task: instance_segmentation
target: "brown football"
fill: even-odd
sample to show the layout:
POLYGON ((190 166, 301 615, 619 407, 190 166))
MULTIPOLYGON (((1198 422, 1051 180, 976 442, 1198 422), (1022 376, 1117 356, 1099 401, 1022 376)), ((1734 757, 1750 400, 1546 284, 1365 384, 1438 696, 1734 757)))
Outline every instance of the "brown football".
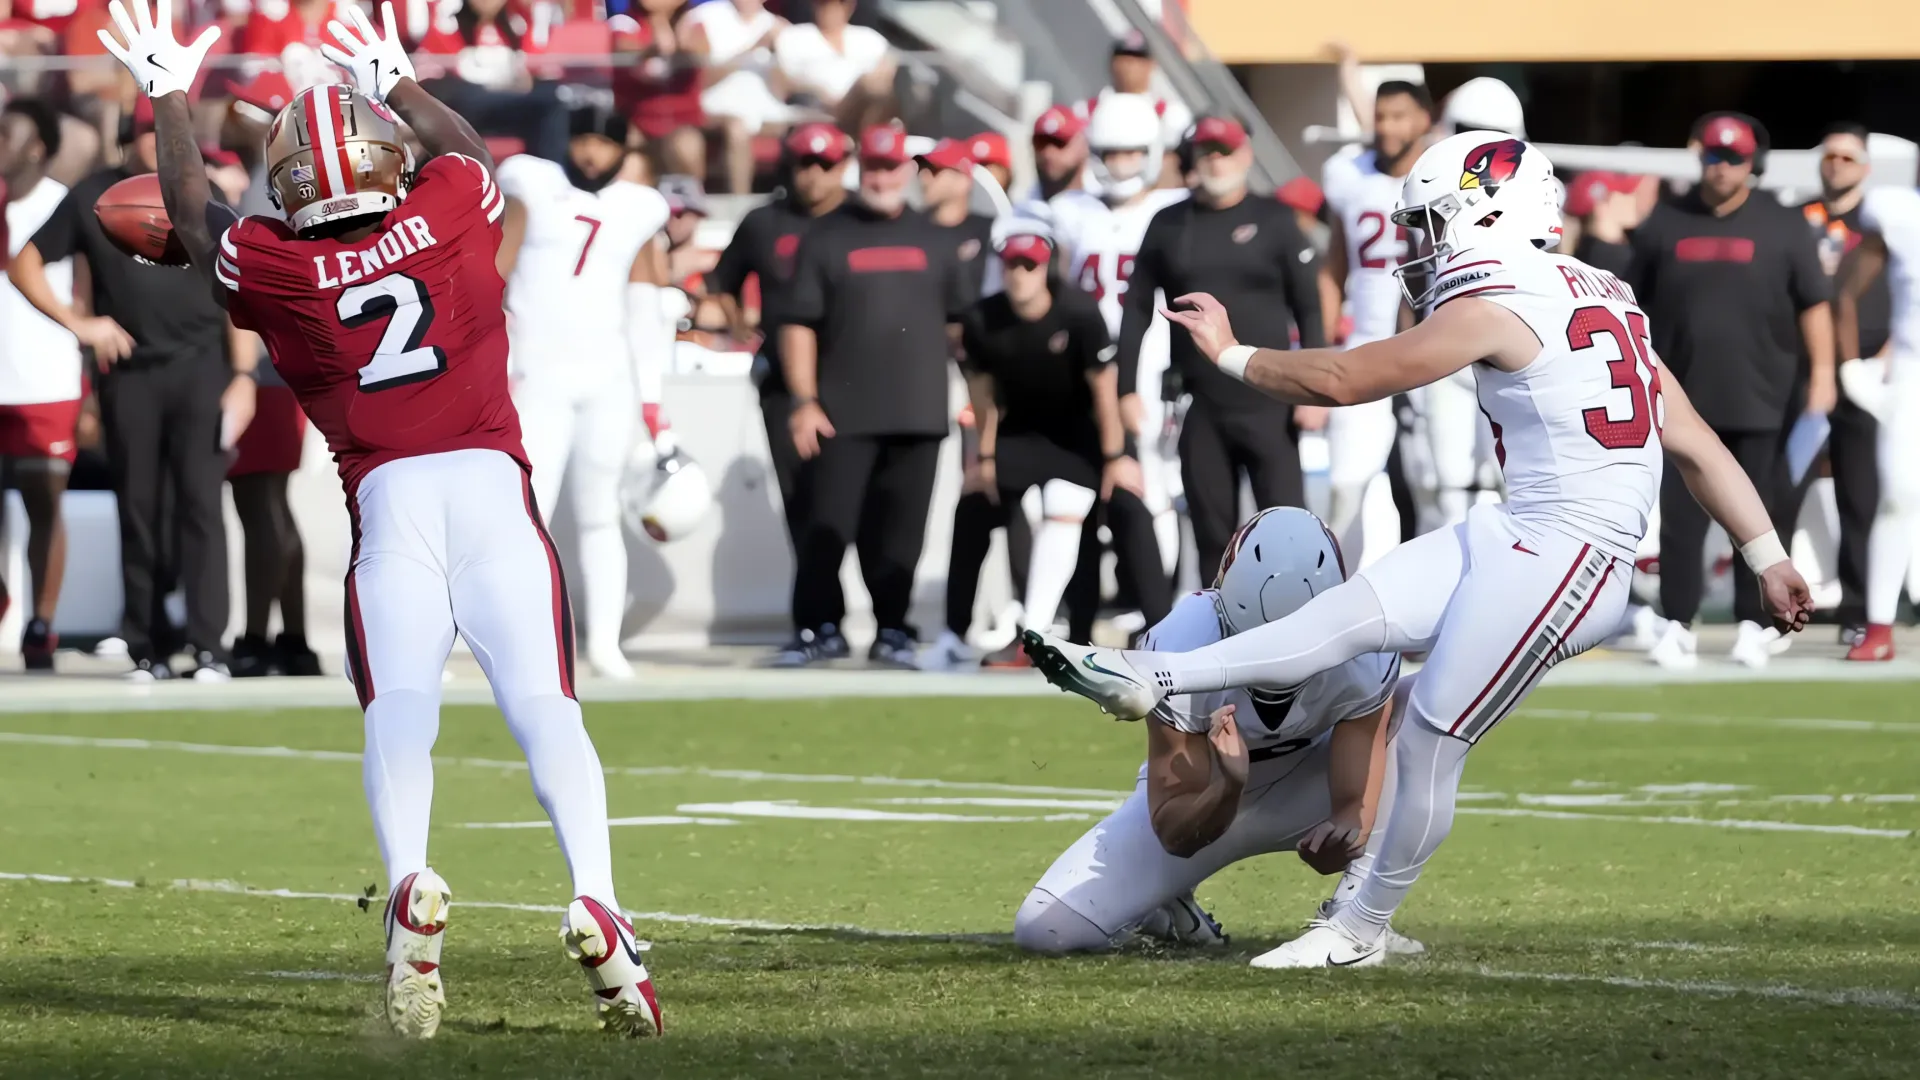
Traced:
POLYGON ((112 185, 96 201, 95 212, 104 233, 120 249, 130 255, 164 265, 186 265, 188 256, 174 232, 164 204, 157 176, 149 173, 129 177, 112 185))

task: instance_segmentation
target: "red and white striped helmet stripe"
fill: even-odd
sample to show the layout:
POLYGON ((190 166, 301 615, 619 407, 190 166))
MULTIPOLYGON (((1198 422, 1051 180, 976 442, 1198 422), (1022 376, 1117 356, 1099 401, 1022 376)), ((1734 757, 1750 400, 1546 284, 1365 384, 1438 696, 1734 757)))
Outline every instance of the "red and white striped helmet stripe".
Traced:
POLYGON ((335 198, 353 193, 356 189, 343 138, 342 108, 345 103, 346 87, 329 85, 312 88, 302 92, 302 105, 322 198, 335 198))

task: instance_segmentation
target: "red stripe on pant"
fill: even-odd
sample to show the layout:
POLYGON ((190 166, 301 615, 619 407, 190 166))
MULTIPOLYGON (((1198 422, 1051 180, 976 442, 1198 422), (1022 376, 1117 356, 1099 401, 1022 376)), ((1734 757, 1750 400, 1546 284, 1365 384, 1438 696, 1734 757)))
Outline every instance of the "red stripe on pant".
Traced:
POLYGON ((1539 612, 1489 681, 1448 728, 1448 735, 1456 735, 1460 727, 1475 711, 1483 701, 1496 687, 1551 611, 1591 551, 1591 544, 1583 544, 1571 566, 1539 612))
POLYGON ((1525 699, 1535 683, 1557 662, 1551 658, 1572 639, 1577 629, 1597 600, 1609 579, 1615 563, 1610 560, 1582 607, 1562 635, 1560 643, 1552 650, 1534 661, 1533 667, 1522 682, 1519 691, 1495 717, 1470 736, 1473 741, 1477 741, 1488 733, 1525 699))
POLYGON ((347 612, 346 639, 348 672, 364 712, 376 695, 367 662, 366 637, 360 604, 357 593, 356 572, 360 556, 362 531, 357 502, 350 496, 348 501, 351 539, 349 566, 345 579, 346 608, 347 612))
POLYGON ((523 492, 528 515, 546 550, 551 572, 556 643, 559 656, 559 680, 562 693, 569 698, 575 698, 574 680, 575 646, 570 600, 557 548, 545 526, 537 505, 529 474, 523 468, 523 492))

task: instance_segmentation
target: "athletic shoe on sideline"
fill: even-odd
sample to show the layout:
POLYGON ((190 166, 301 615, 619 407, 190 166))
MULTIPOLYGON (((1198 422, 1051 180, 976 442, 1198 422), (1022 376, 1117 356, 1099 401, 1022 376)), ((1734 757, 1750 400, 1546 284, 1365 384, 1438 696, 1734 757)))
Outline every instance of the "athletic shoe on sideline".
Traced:
POLYGON ((1033 665, 1021 642, 1016 641, 987 655, 979 662, 983 668, 998 670, 1020 670, 1031 669, 1033 665))
MULTIPOLYGON (((28 622, 23 634, 20 647, 26 671, 52 672, 54 668, 54 653, 58 646, 58 638, 45 621, 35 618, 28 622)), ((0 617, 4 617, 4 609, 0 607, 0 617)))
POLYGON ((389 898, 385 914, 387 974, 386 1017, 393 1030, 403 1038, 431 1039, 438 1030, 445 1004, 444 986, 440 966, 443 933, 448 919, 451 894, 446 882, 430 868, 405 877, 389 898))
POLYGON ((277 659, 277 665, 284 675, 299 677, 318 677, 324 674, 318 656, 309 646, 304 636, 282 632, 275 640, 273 648, 277 659))
POLYGON ((1649 660, 1667 670, 1690 670, 1698 666, 1697 637, 1686 625, 1676 621, 1668 621, 1665 630, 1648 654, 1649 660))
POLYGON ((976 666, 980 661, 978 654, 959 637, 950 630, 942 630, 935 642, 920 652, 916 661, 918 668, 923 671, 944 672, 967 669, 976 666))
POLYGON ((829 624, 818 629, 803 629, 788 643, 766 661, 766 666, 774 668, 798 668, 837 659, 844 659, 850 655, 850 647, 835 625, 829 624))
POLYGON ((608 1033, 639 1037, 652 1037, 663 1033, 662 1017, 654 990, 640 954, 644 947, 637 941, 630 922, 593 898, 581 895, 570 903, 559 932, 567 956, 580 964, 595 995, 595 1007, 599 1026, 608 1033))
POLYGON ((888 668, 904 670, 917 670, 917 646, 913 637, 905 631, 898 629, 881 629, 869 649, 868 658, 869 663, 888 668))
POLYGON ((142 658, 135 661, 133 667, 124 677, 128 682, 149 683, 174 679, 174 673, 165 660, 142 658))
POLYGON ((1871 624, 1866 627, 1858 644, 1854 645, 1846 655, 1845 660, 1859 662, 1891 661, 1895 654, 1891 625, 1871 624))

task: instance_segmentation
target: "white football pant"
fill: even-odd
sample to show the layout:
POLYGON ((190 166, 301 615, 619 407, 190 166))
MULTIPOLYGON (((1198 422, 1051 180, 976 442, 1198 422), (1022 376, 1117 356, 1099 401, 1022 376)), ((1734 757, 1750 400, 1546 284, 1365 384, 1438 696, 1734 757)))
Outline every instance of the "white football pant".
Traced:
POLYGON ((1896 616, 1901 593, 1906 584, 1916 540, 1915 531, 1920 525, 1920 371, 1913 371, 1915 360, 1890 360, 1891 377, 1877 434, 1877 456, 1881 488, 1880 500, 1868 543, 1867 619, 1871 623, 1891 626, 1896 616))
POLYGON ((1486 426, 1479 409, 1476 385, 1471 370, 1463 370, 1415 391, 1413 398, 1425 431, 1424 447, 1431 487, 1420 493, 1431 505, 1434 521, 1421 524, 1424 531, 1464 521, 1473 488, 1480 454, 1481 430, 1486 426))
POLYGON ((1391 399, 1331 409, 1327 420, 1329 503, 1328 526, 1339 543, 1349 568, 1368 566, 1399 544, 1400 522, 1392 506, 1390 484, 1385 473, 1399 430, 1391 399))

